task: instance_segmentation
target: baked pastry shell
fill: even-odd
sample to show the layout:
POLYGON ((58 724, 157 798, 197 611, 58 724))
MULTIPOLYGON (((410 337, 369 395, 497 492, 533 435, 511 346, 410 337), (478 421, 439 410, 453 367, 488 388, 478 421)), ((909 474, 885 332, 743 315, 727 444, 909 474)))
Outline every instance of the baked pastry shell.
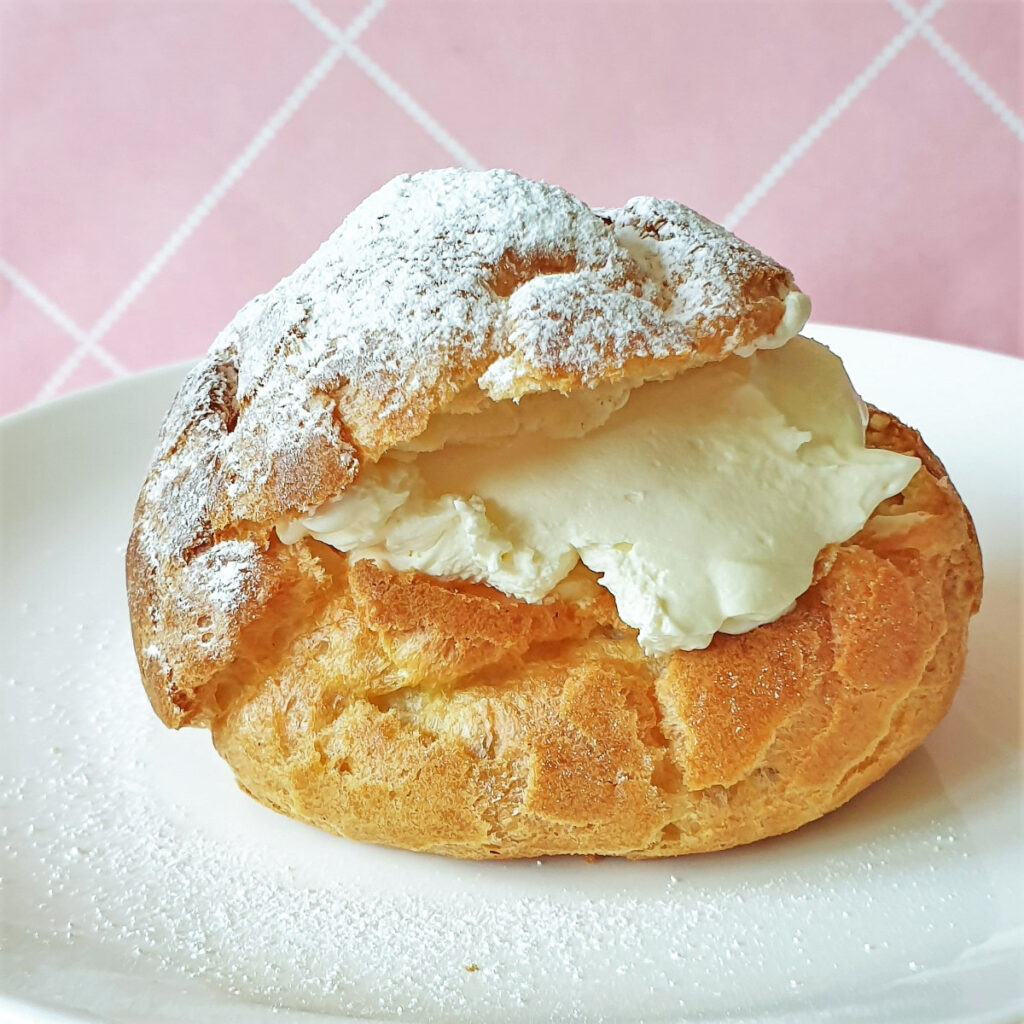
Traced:
POLYGON ((274 525, 343 494, 367 465, 420 436, 435 418, 479 402, 661 379, 784 343, 802 328, 810 308, 788 269, 678 202, 638 196, 616 210, 594 210, 563 190, 507 172, 449 169, 396 178, 360 205, 304 265, 240 311, 184 382, 168 414, 138 503, 127 555, 129 606, 138 661, 151 704, 167 726, 206 725, 245 790, 281 812, 353 838, 466 857, 507 857, 567 853, 655 856, 721 848, 797 827, 848 799, 917 745, 948 708, 964 662, 967 620, 979 601, 982 568, 973 526, 944 471, 917 434, 880 413, 871 420, 868 443, 918 455, 924 466, 900 496, 884 502, 856 538, 820 553, 813 584, 787 616, 740 636, 718 635, 706 650, 647 658, 606 592, 592 585, 589 597, 527 605, 484 586, 389 572, 308 539, 285 546, 274 525))

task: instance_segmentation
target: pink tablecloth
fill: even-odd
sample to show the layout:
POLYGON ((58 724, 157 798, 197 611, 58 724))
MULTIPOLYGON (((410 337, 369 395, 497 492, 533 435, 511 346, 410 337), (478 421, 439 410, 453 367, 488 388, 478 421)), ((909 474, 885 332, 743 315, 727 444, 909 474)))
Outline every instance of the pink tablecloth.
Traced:
POLYGON ((593 204, 617 205, 633 194, 670 195, 721 221, 790 267, 815 301, 815 319, 912 333, 1022 355, 1022 10, 1019 0, 423 0, 3 0, 0 6, 2 229, 0 240, 0 340, 4 348, 0 412, 203 351, 240 305, 299 264, 361 198, 399 171, 445 165, 506 166, 565 185, 593 204))

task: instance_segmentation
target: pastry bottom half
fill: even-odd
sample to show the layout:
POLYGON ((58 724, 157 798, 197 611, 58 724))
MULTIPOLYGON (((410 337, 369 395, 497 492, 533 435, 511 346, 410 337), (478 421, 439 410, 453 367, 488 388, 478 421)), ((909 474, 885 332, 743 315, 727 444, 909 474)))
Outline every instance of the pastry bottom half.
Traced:
POLYGON ((884 502, 857 536, 820 554, 815 581, 785 617, 741 635, 717 635, 708 649, 647 658, 605 592, 582 581, 583 600, 527 605, 484 586, 390 572, 306 540, 281 553, 295 569, 262 617, 244 628, 241 656, 202 692, 215 745, 247 792, 273 809, 347 838, 464 858, 516 858, 571 853, 649 858, 722 849, 793 830, 837 807, 883 775, 923 741, 948 710, 963 671, 968 621, 981 599, 981 562, 973 525, 941 465, 915 433, 887 415, 873 413, 867 443, 920 456, 924 464, 902 494, 884 502))

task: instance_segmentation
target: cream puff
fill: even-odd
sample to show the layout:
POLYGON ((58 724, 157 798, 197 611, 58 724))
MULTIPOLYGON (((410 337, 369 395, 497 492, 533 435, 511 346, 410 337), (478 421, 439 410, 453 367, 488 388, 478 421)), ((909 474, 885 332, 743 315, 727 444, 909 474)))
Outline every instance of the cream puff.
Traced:
POLYGON ((138 503, 126 562, 131 619, 141 674, 155 711, 169 727, 205 726, 244 790, 278 811, 348 838, 474 859, 570 853, 651 857, 717 850, 795 829, 845 802, 915 749, 947 711, 963 670, 968 621, 980 602, 982 567, 972 521, 941 465, 916 432, 861 402, 836 355, 801 333, 811 306, 787 269, 677 202, 638 197, 617 210, 592 209, 562 189, 502 171, 443 170, 396 178, 360 205, 303 267, 243 308, 188 376, 170 408, 138 503))

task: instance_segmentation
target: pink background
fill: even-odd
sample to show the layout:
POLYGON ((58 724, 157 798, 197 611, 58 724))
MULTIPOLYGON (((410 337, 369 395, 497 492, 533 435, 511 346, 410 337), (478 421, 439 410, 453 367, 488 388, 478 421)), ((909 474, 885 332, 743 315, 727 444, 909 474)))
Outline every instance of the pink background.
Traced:
POLYGON ((908 332, 1006 353, 1024 354, 1022 323, 1022 11, 1015 0, 408 0, 0 0, 0 339, 3 361, 0 413, 109 379, 202 353, 239 306, 298 265, 360 199, 399 171, 446 165, 505 166, 564 185, 593 204, 617 205, 635 193, 675 197, 720 221, 792 268, 815 302, 815 320, 908 332))

